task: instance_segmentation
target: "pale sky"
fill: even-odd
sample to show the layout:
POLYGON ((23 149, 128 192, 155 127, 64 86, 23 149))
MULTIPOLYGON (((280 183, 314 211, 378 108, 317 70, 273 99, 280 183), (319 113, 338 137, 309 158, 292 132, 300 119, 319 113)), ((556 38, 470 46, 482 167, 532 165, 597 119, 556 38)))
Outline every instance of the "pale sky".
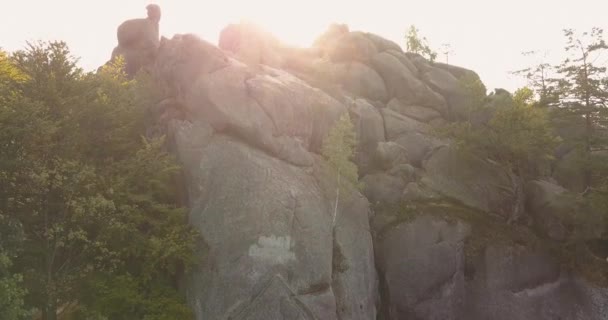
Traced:
MULTIPOLYGON (((288 44, 307 46, 333 22, 349 24, 351 30, 373 32, 398 43, 404 47, 404 33, 410 24, 416 25, 436 49, 443 43, 450 43, 454 52, 449 59, 450 64, 460 65, 477 71, 490 90, 499 86, 511 90, 526 84, 523 80, 508 73, 531 63, 530 59, 522 57, 521 52, 533 50, 548 51, 549 57, 557 58, 564 43, 562 28, 574 28, 582 31, 597 26, 608 30, 608 0, 459 0, 413 0, 303 0, 299 1, 279 0, 223 0, 207 1, 185 0, 0 0, 0 47, 9 51, 23 48, 26 40, 65 40, 74 54, 80 58, 80 65, 87 70, 92 70, 107 61, 116 42, 115 30, 122 21, 130 18, 145 17, 145 6, 150 3, 159 3, 162 9, 161 34, 170 37, 177 33, 194 33, 215 44, 220 31, 227 24, 245 19, 258 23, 288 44)), ((438 61, 445 61, 445 57, 440 55, 438 61)))

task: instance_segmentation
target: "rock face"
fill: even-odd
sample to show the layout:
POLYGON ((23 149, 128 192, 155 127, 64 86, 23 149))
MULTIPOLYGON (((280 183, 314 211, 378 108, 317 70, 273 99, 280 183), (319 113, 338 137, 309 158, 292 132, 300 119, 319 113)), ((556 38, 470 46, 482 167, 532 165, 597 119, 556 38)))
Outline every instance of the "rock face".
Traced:
POLYGON ((506 247, 488 247, 481 261, 477 263, 475 277, 467 283, 467 304, 464 319, 485 319, 510 320, 515 319, 522 320, 533 319, 546 320, 553 319, 594 320, 605 319, 607 307, 606 302, 597 303, 598 299, 604 299, 608 297, 607 292, 561 272, 559 264, 547 254, 540 252, 535 252, 520 248, 506 247))
MULTIPOLYGON (((347 110, 343 104, 285 72, 272 68, 253 69, 227 57, 215 47, 193 37, 177 36, 161 45, 157 67, 166 82, 181 84, 174 92, 188 114, 187 121, 176 123, 172 129, 179 157, 185 165, 190 191, 191 222, 204 236, 207 253, 200 268, 189 276, 188 296, 198 319, 375 319, 376 310, 377 281, 368 219, 370 211, 368 201, 356 192, 341 199, 334 226, 334 201, 332 188, 325 189, 321 186, 331 185, 332 175, 319 173, 318 156, 314 155, 334 121, 347 110), (172 66, 190 66, 188 72, 182 73, 180 69, 172 66), (191 48, 192 55, 182 55, 184 48, 191 48), (192 135, 205 137, 197 142, 192 135)), ((363 148, 371 148, 384 138, 380 115, 369 105, 361 101, 353 109, 366 129, 360 133, 363 148), (379 122, 380 129, 369 131, 367 124, 379 122)))
POLYGON ((219 48, 192 35, 179 35, 157 42, 140 40, 157 33, 140 33, 119 44, 127 59, 127 68, 140 69, 138 56, 150 54, 149 69, 159 85, 162 99, 158 106, 174 151, 183 165, 190 210, 190 223, 202 234, 199 265, 184 280, 188 300, 198 319, 303 320, 321 319, 518 320, 605 320, 608 313, 608 289, 598 287, 565 270, 550 253, 514 241, 507 243, 484 243, 474 256, 467 252, 467 242, 477 233, 479 225, 458 215, 453 206, 460 206, 507 229, 522 216, 540 236, 556 242, 580 237, 579 228, 587 241, 600 237, 598 228, 583 228, 568 214, 588 211, 561 198, 568 190, 546 181, 532 181, 524 184, 510 171, 490 161, 473 156, 436 137, 434 129, 466 112, 468 97, 460 82, 464 78, 479 78, 472 70, 431 62, 415 54, 406 53, 395 43, 370 33, 352 32, 345 25, 333 25, 310 49, 289 48, 261 28, 233 24, 222 31, 219 48), (322 142, 337 119, 348 111, 358 139, 354 160, 358 166, 365 196, 349 186, 338 197, 336 176, 319 154, 322 142), (444 204, 436 213, 421 209, 428 204, 444 204))
POLYGON ((343 205, 342 214, 332 229, 332 205, 326 201, 313 176, 304 169, 295 167, 228 137, 217 135, 210 138, 205 146, 199 149, 200 161, 197 166, 189 168, 191 180, 191 223, 203 234, 208 252, 201 268, 192 273, 188 295, 198 319, 221 319, 225 318, 246 319, 334 319, 341 314, 357 314, 351 319, 371 319, 375 309, 375 275, 371 235, 367 231, 367 238, 360 235, 367 230, 368 206, 365 200, 355 200, 343 205), (337 254, 344 264, 339 268, 332 266, 337 254), (359 305, 364 306, 368 315, 359 313, 359 305))
POLYGON ((536 221, 536 225, 544 235, 552 239, 561 241, 574 238, 591 240, 601 238, 603 230, 602 226, 603 216, 598 210, 577 201, 575 194, 569 192, 564 188, 556 184, 546 181, 531 181, 526 184, 527 202, 526 204, 528 211, 536 221))
POLYGON ((117 33, 118 45, 112 52, 112 61, 121 55, 124 58, 126 71, 130 76, 134 76, 141 68, 148 66, 154 63, 155 57, 159 44, 159 23, 161 16, 160 6, 155 5, 147 5, 148 16, 144 19, 137 19, 127 20, 118 27, 117 33))
POLYGON ((426 216, 422 216, 408 223, 400 224, 383 233, 378 243, 377 253, 379 270, 383 277, 382 281, 385 291, 384 311, 388 319, 461 319, 459 314, 463 311, 465 286, 464 275, 464 241, 469 232, 469 227, 463 223, 450 224, 444 221, 426 216))

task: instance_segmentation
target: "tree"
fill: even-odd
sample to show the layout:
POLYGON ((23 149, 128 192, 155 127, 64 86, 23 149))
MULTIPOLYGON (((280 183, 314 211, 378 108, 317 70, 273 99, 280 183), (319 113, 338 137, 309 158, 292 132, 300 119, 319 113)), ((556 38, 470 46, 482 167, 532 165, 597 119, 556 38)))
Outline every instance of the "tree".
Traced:
MULTIPOLYGON (((23 286, 23 275, 13 270, 13 260, 20 252, 23 242, 22 227, 18 221, 8 215, 6 199, 7 201, 6 192, 8 186, 4 185, 0 185, 0 314, 7 320, 13 320, 28 319, 30 316, 24 305, 24 299, 26 292, 23 286)), ((7 104, 17 98, 18 92, 14 91, 17 86, 25 81, 26 77, 13 64, 6 53, 0 50, 0 109, 7 104)), ((6 181, 4 173, 0 170, 0 181, 6 181)), ((0 159, 0 165, 6 160, 0 159)), ((3 113, 0 110, 0 120, 3 113)))
POLYGON ((27 305, 37 308, 44 320, 54 320, 63 312, 70 312, 82 318, 107 317, 114 319, 187 319, 189 315, 183 312, 171 314, 176 308, 157 309, 164 305, 175 304, 186 310, 183 299, 175 290, 174 279, 179 272, 191 264, 196 235, 186 224, 185 210, 177 205, 171 179, 179 168, 173 158, 165 151, 163 139, 148 140, 141 137, 145 130, 145 98, 138 95, 140 83, 135 80, 128 80, 119 61, 105 67, 98 73, 85 73, 79 68, 64 42, 30 43, 25 50, 14 53, 9 59, 24 76, 20 81, 9 81, 11 92, 0 111, 0 213, 21 225, 24 239, 20 255, 13 260, 13 268, 22 271, 27 305), (135 285, 139 299, 124 300, 121 317, 115 316, 113 309, 100 302, 109 301, 116 292, 102 289, 127 277, 135 285))
POLYGON ((354 185, 359 187, 358 180, 358 174, 356 164, 352 162, 356 146, 356 134, 348 113, 344 113, 334 125, 323 142, 322 149, 322 155, 324 156, 331 168, 335 170, 337 177, 336 199, 335 202, 332 226, 335 221, 337 213, 341 190, 348 190, 348 186, 354 185))
POLYGON ((432 62, 436 59, 437 53, 432 50, 429 45, 426 37, 421 37, 419 34, 419 30, 413 25, 411 25, 406 34, 406 48, 408 52, 419 54, 428 59, 432 62))
POLYGON ((608 75, 606 71, 606 67, 596 64, 608 48, 603 37, 603 30, 599 28, 594 28, 590 31, 577 35, 574 30, 568 29, 564 31, 567 42, 565 49, 569 56, 556 68, 559 78, 554 80, 559 97, 559 102, 561 107, 560 114, 562 120, 578 122, 582 120, 584 132, 580 138, 570 142, 575 145, 582 159, 584 186, 588 188, 593 186, 594 182, 601 177, 595 176, 593 168, 596 152, 608 150, 608 135, 606 131, 606 125, 608 125, 608 75))
POLYGON ((551 161, 553 152, 558 140, 554 134, 548 118, 547 110, 535 107, 532 90, 528 88, 522 88, 517 91, 507 100, 500 100, 499 104, 495 106, 494 114, 487 124, 474 125, 469 121, 455 123, 447 128, 447 136, 453 138, 459 147, 474 153, 483 158, 488 158, 505 166, 521 177, 532 178, 539 175, 539 167, 551 161))
MULTIPOLYGON (((550 64, 545 61, 546 57, 546 52, 540 60, 530 67, 515 71, 514 74, 522 76, 528 81, 528 85, 536 94, 538 96, 537 105, 543 107, 556 106, 558 103, 558 98, 553 76, 555 69, 550 64)), ((540 55, 534 51, 530 51, 528 52, 524 52, 523 55, 529 57, 534 57, 540 55)))

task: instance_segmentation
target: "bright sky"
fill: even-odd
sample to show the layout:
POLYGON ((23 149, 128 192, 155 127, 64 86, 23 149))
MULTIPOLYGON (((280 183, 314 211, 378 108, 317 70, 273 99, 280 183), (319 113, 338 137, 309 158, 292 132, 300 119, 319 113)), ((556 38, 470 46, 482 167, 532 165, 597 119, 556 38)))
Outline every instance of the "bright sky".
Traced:
MULTIPOLYGON (((594 26, 603 27, 608 34, 608 0, 442 0, 303 0, 299 1, 279 0, 225 0, 207 1, 185 0, 0 0, 0 47, 10 51, 23 48, 26 40, 65 40, 75 55, 81 58, 81 66, 90 71, 105 62, 116 44, 115 29, 125 19, 145 16, 145 4, 159 3, 162 9, 161 34, 169 37, 177 33, 194 33, 215 44, 220 31, 227 24, 246 19, 258 23, 289 44, 307 46, 333 22, 348 24, 351 29, 376 33, 404 46, 403 35, 410 24, 416 25, 436 49, 443 43, 450 43, 454 52, 449 59, 449 63, 470 68, 478 72, 490 90, 498 86, 512 90, 525 83, 519 78, 508 73, 531 63, 530 59, 522 57, 521 52, 532 50, 549 51, 549 57, 560 52, 564 42, 561 29, 566 28, 588 30, 594 26)), ((438 61, 445 61, 445 56, 439 56, 438 61)))

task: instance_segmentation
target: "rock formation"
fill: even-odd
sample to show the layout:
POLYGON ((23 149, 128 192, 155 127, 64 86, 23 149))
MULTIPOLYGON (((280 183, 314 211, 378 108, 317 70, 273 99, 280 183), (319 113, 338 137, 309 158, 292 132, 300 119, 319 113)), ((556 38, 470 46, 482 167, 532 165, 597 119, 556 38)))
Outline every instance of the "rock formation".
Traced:
POLYGON ((199 266, 185 277, 185 290, 197 319, 364 319, 545 320, 556 319, 601 320, 608 314, 608 291, 567 270, 546 248, 534 245, 536 225, 547 225, 540 233, 553 240, 570 236, 567 220, 554 213, 580 209, 558 201, 563 188, 545 181, 528 182, 525 202, 512 173, 487 160, 456 151, 451 144, 432 135, 433 127, 466 114, 467 93, 458 82, 464 77, 478 77, 473 71, 439 63, 431 63, 418 56, 403 52, 397 44, 373 34, 351 31, 345 26, 333 26, 310 48, 289 48, 263 30, 244 25, 232 25, 222 31, 219 48, 192 35, 178 35, 160 42, 146 41, 147 31, 135 37, 138 41, 119 44, 116 50, 127 53, 127 68, 138 68, 141 54, 154 58, 150 70, 159 84, 163 98, 158 108, 176 154, 183 165, 192 225, 203 234, 199 266), (363 195, 354 189, 339 202, 337 220, 332 224, 336 184, 318 151, 333 123, 346 111, 351 115, 358 139, 356 161, 364 184, 363 195), (526 209, 529 225, 507 225, 526 209), (179 108, 181 117, 166 116, 179 108), (424 201, 438 202, 437 206, 423 206, 424 201))
POLYGON ((161 17, 161 11, 158 5, 151 4, 147 6, 147 18, 127 20, 118 27, 117 32, 118 46, 112 51, 112 60, 116 59, 118 56, 122 56, 125 61, 126 73, 132 76, 144 66, 149 66, 154 63, 159 44, 159 24, 161 17))

